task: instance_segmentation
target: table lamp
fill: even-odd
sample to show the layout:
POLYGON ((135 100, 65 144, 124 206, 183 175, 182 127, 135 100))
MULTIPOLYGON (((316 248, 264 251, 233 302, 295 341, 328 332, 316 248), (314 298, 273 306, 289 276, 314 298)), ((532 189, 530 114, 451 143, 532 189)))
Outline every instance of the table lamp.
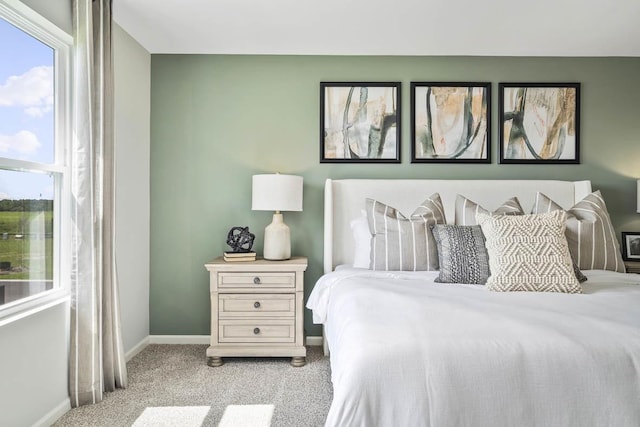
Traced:
POLYGON ((299 176, 280 174, 262 174, 252 176, 252 210, 260 210, 275 211, 272 222, 265 228, 263 258, 270 260, 285 260, 291 258, 290 228, 284 223, 281 211, 302 211, 303 199, 303 178, 299 176))

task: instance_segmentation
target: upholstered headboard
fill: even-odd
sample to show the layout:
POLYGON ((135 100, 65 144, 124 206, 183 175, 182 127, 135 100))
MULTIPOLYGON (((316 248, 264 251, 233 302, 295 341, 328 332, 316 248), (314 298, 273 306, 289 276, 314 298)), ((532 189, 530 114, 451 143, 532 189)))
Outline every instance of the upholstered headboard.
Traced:
POLYGON ((435 180, 381 179, 358 179, 336 180, 327 179, 325 185, 324 240, 324 272, 328 273, 341 264, 352 264, 354 245, 350 223, 353 219, 362 214, 365 198, 372 198, 388 204, 397 208, 406 215, 410 215, 418 205, 435 192, 439 193, 444 204, 447 221, 453 223, 456 194, 460 194, 488 209, 493 210, 510 197, 517 196, 525 212, 530 212, 538 191, 545 194, 565 208, 569 208, 591 192, 591 181, 523 180, 435 180))

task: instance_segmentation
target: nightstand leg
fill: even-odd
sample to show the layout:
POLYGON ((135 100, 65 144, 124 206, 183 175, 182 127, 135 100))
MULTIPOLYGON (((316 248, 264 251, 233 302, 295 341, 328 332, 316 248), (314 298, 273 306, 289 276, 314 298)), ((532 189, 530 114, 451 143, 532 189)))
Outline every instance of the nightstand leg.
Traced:
POLYGON ((291 365, 294 367, 301 367, 305 365, 306 364, 306 360, 305 357, 301 357, 295 356, 291 358, 291 365))
POLYGON ((207 361, 208 366, 213 367, 218 367, 223 365, 224 363, 221 357, 209 357, 208 356, 207 361))

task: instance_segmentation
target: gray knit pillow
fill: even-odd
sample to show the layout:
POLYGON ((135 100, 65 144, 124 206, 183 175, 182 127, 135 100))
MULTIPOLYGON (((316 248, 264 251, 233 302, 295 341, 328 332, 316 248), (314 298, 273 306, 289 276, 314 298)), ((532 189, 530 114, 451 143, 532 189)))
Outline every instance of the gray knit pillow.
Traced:
POLYGON ((455 216, 454 220, 456 225, 477 225, 477 215, 480 214, 505 215, 522 215, 525 213, 516 196, 507 200, 495 210, 491 212, 478 204, 470 200, 463 196, 458 194, 455 203, 455 216))
POLYGON ((372 235, 370 269, 374 270, 395 271, 419 271, 429 270, 433 271, 438 269, 438 260, 436 244, 431 231, 431 225, 445 223, 444 209, 439 194, 435 193, 421 204, 409 219, 396 209, 373 199, 366 199, 366 209, 369 226, 372 235))
MULTIPOLYGON (((566 234, 572 258, 580 269, 598 269, 625 272, 625 268, 620 251, 620 247, 603 198, 599 190, 587 196, 567 211, 566 234)), ((547 213, 564 209, 544 194, 538 192, 532 213, 547 213)))
POLYGON ((433 225, 432 230, 437 246, 440 271, 439 275, 434 282, 447 283, 485 284, 489 276, 489 259, 485 244, 485 239, 480 226, 476 225, 470 226, 448 225, 433 225))

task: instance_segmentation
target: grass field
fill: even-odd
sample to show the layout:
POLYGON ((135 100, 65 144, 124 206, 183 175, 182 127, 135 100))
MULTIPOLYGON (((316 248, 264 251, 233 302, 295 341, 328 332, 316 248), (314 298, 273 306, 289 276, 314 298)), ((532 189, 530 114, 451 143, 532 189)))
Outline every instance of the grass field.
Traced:
POLYGON ((0 279, 53 279, 53 211, 27 212, 12 212, 0 211, 0 279))

